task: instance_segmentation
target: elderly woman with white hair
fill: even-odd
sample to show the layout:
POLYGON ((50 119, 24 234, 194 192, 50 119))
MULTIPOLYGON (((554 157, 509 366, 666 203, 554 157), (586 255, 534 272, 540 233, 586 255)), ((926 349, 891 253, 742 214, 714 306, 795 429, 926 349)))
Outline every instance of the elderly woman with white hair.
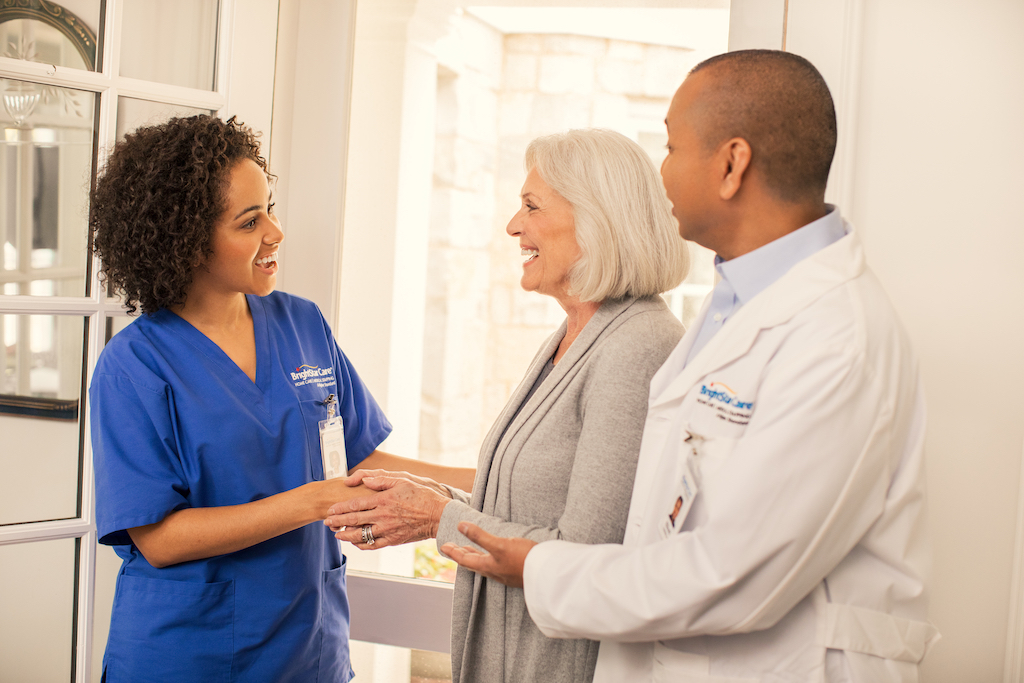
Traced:
MULTIPOLYGON (((507 233, 518 240, 524 257, 521 287, 556 298, 567 318, 543 345, 482 445, 472 495, 404 473, 365 471, 354 474, 349 483, 361 483, 381 493, 336 505, 327 521, 339 538, 363 547, 380 547, 435 537, 439 543, 467 544, 456 525, 469 520, 495 535, 543 540, 560 539, 586 543, 620 543, 623 537, 646 412, 650 380, 685 331, 658 295, 682 282, 688 267, 687 247, 680 238, 657 172, 642 148, 624 136, 608 130, 577 130, 536 139, 527 148, 521 207, 508 224, 507 233)), ((548 639, 529 617, 522 588, 511 588, 460 568, 455 587, 452 632, 453 682, 525 681, 584 682, 593 678, 599 644, 593 641, 548 639)))

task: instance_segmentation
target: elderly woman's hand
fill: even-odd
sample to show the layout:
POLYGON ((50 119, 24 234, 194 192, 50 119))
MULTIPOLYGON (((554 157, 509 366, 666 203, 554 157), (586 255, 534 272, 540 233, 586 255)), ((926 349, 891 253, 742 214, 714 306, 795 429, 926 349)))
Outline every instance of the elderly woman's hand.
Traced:
POLYGON ((353 474, 346 482, 354 486, 359 483, 379 493, 338 503, 329 508, 331 515, 323 521, 335 532, 336 538, 349 542, 362 549, 376 549, 435 537, 444 507, 451 499, 444 488, 436 482, 404 473, 361 471, 353 474))

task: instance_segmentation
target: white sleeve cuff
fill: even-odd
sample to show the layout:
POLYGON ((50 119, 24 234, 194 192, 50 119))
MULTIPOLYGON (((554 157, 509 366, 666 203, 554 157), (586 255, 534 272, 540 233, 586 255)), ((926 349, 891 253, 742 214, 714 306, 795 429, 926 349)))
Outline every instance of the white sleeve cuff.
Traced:
POLYGON ((553 597, 570 577, 562 576, 568 563, 563 560, 590 547, 559 540, 554 540, 541 543, 533 547, 528 554, 524 566, 523 576, 526 604, 531 617, 545 636, 556 638, 576 638, 581 636, 567 630, 565 625, 558 623, 551 610, 554 605, 553 597))

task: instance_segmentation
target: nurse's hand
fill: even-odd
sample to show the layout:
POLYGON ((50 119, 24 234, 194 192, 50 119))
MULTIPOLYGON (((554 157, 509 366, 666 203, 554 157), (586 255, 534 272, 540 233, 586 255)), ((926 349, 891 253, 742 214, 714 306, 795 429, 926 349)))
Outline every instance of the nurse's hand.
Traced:
POLYGON ((445 506, 452 499, 438 492, 434 487, 411 480, 405 475, 395 477, 389 473, 385 476, 362 476, 361 484, 378 492, 368 496, 347 500, 333 505, 324 523, 336 532, 336 538, 353 544, 362 549, 375 549, 432 538, 436 535, 441 515, 445 506), (369 525, 374 543, 368 544, 363 542, 364 536, 363 527, 369 525))
POLYGON ((461 522, 458 526, 459 532, 484 549, 486 554, 470 546, 458 546, 452 543, 446 543, 441 547, 441 551, 461 566, 512 587, 523 587, 523 573, 526 558, 529 552, 537 543, 527 538, 504 538, 495 536, 468 522, 461 522))
POLYGON ((391 471, 380 469, 359 469, 342 480, 349 486, 356 486, 363 484, 374 490, 380 491, 390 487, 383 482, 393 479, 405 479, 434 490, 445 497, 451 498, 449 491, 441 484, 427 477, 423 477, 402 471, 391 471), (376 485, 364 484, 367 479, 375 481, 376 485))

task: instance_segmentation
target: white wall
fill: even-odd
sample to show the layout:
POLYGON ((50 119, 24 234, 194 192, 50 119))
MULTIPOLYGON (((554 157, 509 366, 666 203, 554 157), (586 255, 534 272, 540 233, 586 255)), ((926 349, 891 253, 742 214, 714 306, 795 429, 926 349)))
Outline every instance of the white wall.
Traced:
MULTIPOLYGON (((271 171, 279 176, 274 193, 279 200, 277 208, 285 232, 278 289, 314 300, 338 333, 338 293, 337 262, 340 249, 344 211, 355 6, 355 0, 294 0, 279 4, 276 67, 273 72, 271 171)), ((272 80, 268 69, 261 72, 265 82, 272 80)))
POLYGON ((1024 424, 1018 392, 1024 378, 1024 226, 1019 201, 1024 185, 1024 4, 1016 0, 869 0, 865 2, 863 55, 853 201, 847 212, 864 234, 870 263, 883 281, 901 315, 919 355, 929 403, 928 461, 934 561, 932 618, 944 635, 922 667, 927 683, 979 683, 1002 680, 1024 424))

